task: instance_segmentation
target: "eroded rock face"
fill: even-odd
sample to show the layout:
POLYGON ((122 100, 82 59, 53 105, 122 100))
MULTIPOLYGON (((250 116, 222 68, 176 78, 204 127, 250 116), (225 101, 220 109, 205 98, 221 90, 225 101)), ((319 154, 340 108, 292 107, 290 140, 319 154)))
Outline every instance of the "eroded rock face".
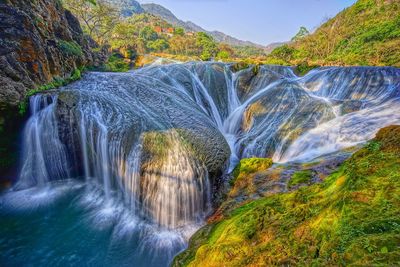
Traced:
POLYGON ((46 0, 29 1, 25 0, 8 0, 0 3, 0 19, 2 23, 0 34, 0 109, 5 103, 16 106, 25 96, 26 91, 36 86, 50 82, 55 77, 65 78, 70 76, 71 72, 78 67, 98 63, 102 60, 90 50, 96 44, 84 36, 78 21, 70 12, 63 9, 60 1, 46 0), (72 48, 76 48, 74 52, 72 48))

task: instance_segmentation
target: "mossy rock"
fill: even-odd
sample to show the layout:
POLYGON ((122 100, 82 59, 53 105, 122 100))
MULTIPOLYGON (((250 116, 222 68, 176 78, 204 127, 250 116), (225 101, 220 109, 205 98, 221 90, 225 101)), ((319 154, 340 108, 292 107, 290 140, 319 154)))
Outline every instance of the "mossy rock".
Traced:
POLYGON ((290 188, 301 184, 308 184, 311 182, 312 178, 312 171, 310 170, 302 170, 294 173, 288 183, 288 187, 290 188))
POLYGON ((245 158, 244 160, 243 158, 235 168, 233 172, 233 176, 234 176, 236 180, 240 175, 246 175, 265 170, 271 167, 273 163, 271 158, 245 158))
POLYGON ((229 197, 236 197, 240 195, 245 191, 246 195, 253 194, 256 190, 254 182, 255 175, 259 172, 265 171, 273 165, 272 159, 268 158, 248 158, 240 160, 240 162, 235 168, 232 174, 233 177, 230 183, 232 187, 229 193, 229 197))
MULTIPOLYGON (((191 241, 188 250, 177 256, 174 266, 279 266, 283 265, 318 266, 399 266, 400 252, 398 245, 400 241, 400 217, 398 212, 400 189, 400 126, 391 126, 380 130, 375 138, 345 162, 337 171, 326 178, 322 183, 300 188, 291 192, 269 196, 247 203, 231 211, 219 222, 208 225, 199 231, 201 237, 191 241)), ((298 181, 309 177, 309 173, 297 173, 298 181)))

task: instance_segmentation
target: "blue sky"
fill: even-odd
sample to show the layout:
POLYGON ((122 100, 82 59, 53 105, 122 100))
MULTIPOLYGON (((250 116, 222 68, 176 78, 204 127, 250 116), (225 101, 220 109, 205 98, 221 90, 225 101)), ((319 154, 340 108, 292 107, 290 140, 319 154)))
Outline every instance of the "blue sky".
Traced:
POLYGON ((180 19, 193 21, 207 30, 218 30, 238 38, 251 41, 265 45, 273 42, 284 41, 288 40, 297 33, 300 26, 304 26, 311 30, 320 24, 325 19, 333 16, 345 8, 356 2, 356 0, 140 0, 141 3, 155 3, 160 4, 169 9, 180 19))

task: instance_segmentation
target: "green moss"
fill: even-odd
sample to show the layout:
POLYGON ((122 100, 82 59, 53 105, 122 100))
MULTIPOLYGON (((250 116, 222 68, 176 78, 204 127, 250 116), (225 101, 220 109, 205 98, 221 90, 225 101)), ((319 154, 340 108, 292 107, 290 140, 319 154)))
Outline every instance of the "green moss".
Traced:
POLYGON ((240 176, 244 176, 260 171, 265 170, 272 166, 273 162, 270 158, 246 158, 241 160, 234 170, 233 173, 234 180, 231 181, 232 185, 239 177, 240 176))
MULTIPOLYGON (((290 193, 278 194, 251 202, 230 212, 225 219, 216 224, 208 225, 206 235, 191 241, 189 249, 175 259, 175 266, 280 266, 284 265, 319 266, 398 266, 400 257, 400 215, 398 211, 400 204, 400 142, 393 142, 400 139, 400 126, 386 127, 379 132, 374 140, 357 152, 334 173, 326 178, 323 183, 301 188, 290 193)), ((308 174, 299 174, 298 177, 308 177, 308 174)))
POLYGON ((301 170, 303 171, 298 171, 294 173, 288 183, 288 186, 289 188, 300 184, 307 184, 311 181, 312 177, 312 172, 309 170, 301 170))

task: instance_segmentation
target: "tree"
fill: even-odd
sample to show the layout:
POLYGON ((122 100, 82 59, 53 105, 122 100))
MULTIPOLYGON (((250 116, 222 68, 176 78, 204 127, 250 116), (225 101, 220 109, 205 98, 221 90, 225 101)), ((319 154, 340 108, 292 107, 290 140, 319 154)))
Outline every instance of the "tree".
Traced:
POLYGON ((214 57, 215 57, 218 51, 217 46, 212 37, 203 32, 198 32, 196 38, 196 44, 201 50, 200 58, 205 61, 209 60, 214 57))
POLYGON ((152 51, 157 52, 161 52, 169 48, 169 44, 166 40, 162 39, 158 39, 158 40, 148 42, 147 47, 149 49, 152 51))
POLYGON ((217 58, 222 59, 227 59, 233 57, 235 54, 235 52, 232 47, 227 44, 223 44, 223 43, 218 45, 218 49, 219 51, 217 55, 217 58))
POLYGON ((298 32, 298 33, 290 40, 294 42, 299 40, 305 37, 310 34, 306 27, 302 26, 302 28, 301 26, 298 32))
POLYGON ((275 58, 281 59, 287 62, 291 62, 289 61, 292 60, 296 51, 295 48, 292 47, 286 44, 287 45, 284 45, 274 49, 271 53, 271 56, 275 58))
POLYGON ((146 41, 153 41, 157 39, 158 37, 157 33, 149 26, 145 26, 145 27, 141 29, 139 33, 139 37, 146 41))
POLYGON ((111 33, 114 28, 119 21, 119 14, 116 8, 109 4, 103 0, 64 0, 64 6, 74 14, 80 21, 84 31, 99 43, 102 44, 106 43, 111 37, 111 33))
POLYGON ((169 41, 170 49, 169 47, 169 52, 175 54, 186 55, 188 56, 193 55, 197 55, 201 52, 199 48, 196 44, 196 38, 191 36, 181 36, 177 35, 172 37, 169 41))
POLYGON ((183 28, 179 27, 177 28, 176 28, 174 32, 176 36, 177 35, 182 36, 185 34, 185 30, 183 28))

